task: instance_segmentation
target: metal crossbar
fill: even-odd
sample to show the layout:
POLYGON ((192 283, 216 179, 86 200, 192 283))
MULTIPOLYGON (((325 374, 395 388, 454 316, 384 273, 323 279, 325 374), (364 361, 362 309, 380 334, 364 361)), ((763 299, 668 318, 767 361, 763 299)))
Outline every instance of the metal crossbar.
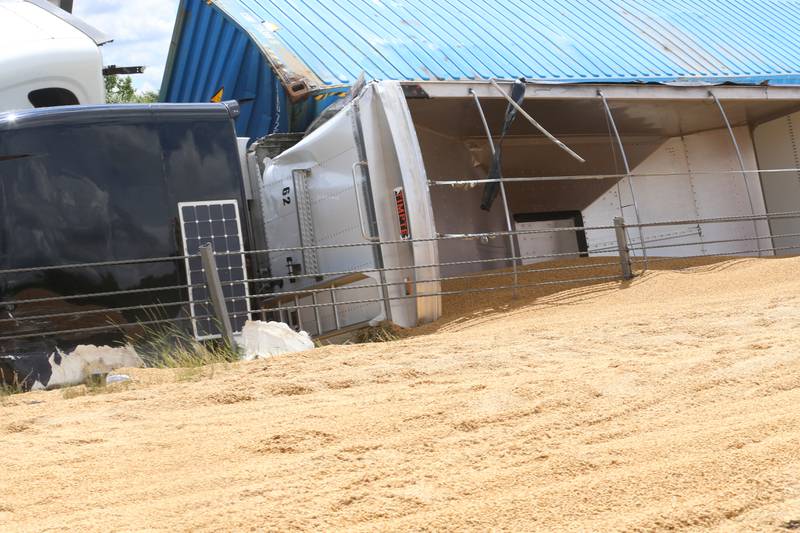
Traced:
MULTIPOLYGON (((621 179, 628 177, 635 178, 677 177, 694 176, 716 176, 750 174, 770 175, 791 172, 800 173, 800 168, 784 168, 778 169, 736 170, 732 171, 725 170, 713 171, 672 172, 656 173, 639 173, 623 174, 617 173, 611 174, 577 175, 532 176, 526 177, 503 177, 502 181, 506 183, 548 181, 621 179)), ((494 178, 473 178, 454 180, 450 179, 440 180, 429 180, 428 184, 432 186, 453 186, 474 185, 492 183, 497 183, 501 180, 494 178)))
MULTIPOLYGON (((119 313, 127 311, 136 311, 154 309, 161 309, 166 307, 183 306, 193 303, 187 300, 161 303, 157 304, 147 304, 122 307, 115 307, 103 309, 82 310, 41 315, 28 315, 11 318, 0 318, 0 323, 9 322, 17 322, 58 318, 63 318, 77 316, 83 316, 97 314, 106 314, 119 313)), ((202 304, 211 303, 210 299, 209 300, 195 301, 193 302, 202 304)))
POLYGON ((171 323, 192 320, 194 317, 176 317, 176 318, 135 322, 131 323, 110 324, 106 326, 102 326, 64 330, 50 331, 46 331, 34 333, 6 336, 0 337, 0 341, 5 341, 29 338, 34 338, 48 336, 65 335, 83 333, 97 333, 97 332, 118 330, 121 328, 128 328, 167 323, 171 323))
MULTIPOLYGON (((446 240, 477 239, 563 232, 614 230, 615 226, 611 225, 582 226, 506 231, 464 233, 460 234, 446 234, 428 238, 385 240, 377 242, 357 242, 306 246, 288 247, 230 252, 215 252, 214 256, 237 255, 250 255, 276 253, 280 252, 328 249, 416 243, 435 242, 446 240)), ((800 211, 785 212, 760 215, 749 215, 683 220, 674 220, 640 223, 625 223, 626 228, 648 227, 678 225, 686 225, 791 218, 800 218, 800 211)), ((40 266, 15 269, 0 270, 0 275, 64 268, 79 268, 105 266, 121 266, 153 262, 180 260, 199 257, 199 255, 152 258, 122 261, 40 266)), ((99 297, 109 295, 198 287, 203 285, 174 285, 174 286, 78 295, 74 297, 99 297)), ((55 297, 56 301, 67 297, 55 297)), ((48 299, 40 299, 36 301, 48 301, 48 299)), ((294 278, 299 276, 285 276, 294 278)), ((316 276, 325 274, 313 274, 316 276)), ((771 237, 767 235, 762 238, 771 237)))
POLYGON ((138 259, 97 262, 79 263, 20 268, 0 270, 0 275, 7 275, 16 273, 44 271, 57 269, 92 268, 134 265, 141 264, 176 261, 181 261, 194 256, 173 256, 169 257, 161 257, 138 259))
POLYGON ((66 295, 31 299, 4 301, 0 302, 3 305, 15 305, 50 302, 67 300, 93 298, 117 296, 172 290, 205 287, 205 284, 194 284, 192 285, 185 284, 171 286, 124 290, 120 291, 111 291, 83 294, 66 295))
MULTIPOLYGON (((490 271, 490 272, 468 274, 456 276, 448 276, 418 280, 401 281, 377 283, 366 286, 350 286, 344 285, 336 287, 336 291, 359 290, 366 288, 401 286, 410 284, 415 285, 429 283, 463 280, 476 280, 486 278, 509 276, 513 278, 513 271, 505 272, 490 271)), ((526 274, 600 268, 616 266, 617 262, 611 263, 594 263, 583 265, 572 265, 568 266, 538 269, 520 269, 516 272, 521 276, 526 274)), ((264 298, 269 297, 308 296, 319 294, 329 293, 331 289, 327 288, 316 289, 312 288, 276 293, 267 293, 251 295, 251 298, 256 297, 264 298)), ((245 297, 228 297, 225 301, 241 301, 245 297)), ((349 304, 354 302, 346 301, 340 303, 349 304)), ((430 296, 426 293, 420 297, 430 296)))
MULTIPOLYGON (((570 284, 594 282, 621 280, 621 275, 612 275, 608 276, 597 276, 593 277, 530 283, 517 284, 516 288, 513 284, 494 287, 488 287, 468 288, 450 291, 441 291, 419 295, 402 295, 390 297, 393 300, 400 300, 446 296, 465 294, 479 292, 486 292, 529 288, 539 286, 570 284)), ((266 311, 290 310, 299 309, 310 309, 316 307, 329 307, 335 304, 331 302, 322 302, 324 303, 302 305, 284 306, 272 309, 267 309, 266 311)), ((379 303, 384 301, 383 297, 374 299, 366 299, 350 301, 337 302, 336 305, 374 303, 379 303)), ((234 313, 230 316, 244 316, 244 313, 234 313)), ((510 275, 509 272, 504 275, 510 275)))

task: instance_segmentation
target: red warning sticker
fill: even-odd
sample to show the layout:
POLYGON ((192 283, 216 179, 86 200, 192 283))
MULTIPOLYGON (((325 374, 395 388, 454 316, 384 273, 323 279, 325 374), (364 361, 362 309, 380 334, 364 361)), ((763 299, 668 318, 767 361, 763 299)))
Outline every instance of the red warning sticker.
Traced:
POLYGON ((400 233, 401 240, 409 240, 411 237, 405 198, 403 187, 399 187, 394 189, 395 200, 399 223, 400 233))

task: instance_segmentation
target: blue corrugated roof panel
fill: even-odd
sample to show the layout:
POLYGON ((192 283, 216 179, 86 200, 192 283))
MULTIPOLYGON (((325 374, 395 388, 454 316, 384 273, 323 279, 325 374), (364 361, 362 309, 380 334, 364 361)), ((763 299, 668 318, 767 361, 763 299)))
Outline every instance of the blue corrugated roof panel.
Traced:
MULTIPOLYGON (((208 102, 214 100, 236 99, 240 102, 241 112, 236 122, 237 134, 254 138, 273 132, 292 130, 290 107, 286 93, 263 55, 263 51, 259 44, 233 20, 220 10, 211 8, 205 0, 182 0, 160 98, 167 102, 208 102)), ((301 129, 307 125, 308 119, 296 126, 301 129)))
POLYGON ((551 81, 668 81, 685 78, 742 78, 780 81, 784 76, 800 76, 800 1, 780 0, 311 0, 218 0, 217 6, 265 36, 261 43, 269 48, 269 37, 280 42, 327 85, 352 83, 362 71, 373 79, 430 80, 525 77, 551 81))
POLYGON ((423 80, 456 80, 521 77, 548 82, 678 82, 686 80, 747 83, 798 84, 800 79, 800 0, 182 0, 164 85, 165 101, 208 101, 224 85, 226 98, 253 98, 251 111, 243 108, 242 119, 254 123, 247 131, 293 128, 306 121, 285 97, 350 85, 363 71, 368 79, 423 80), (288 116, 279 110, 295 109, 288 116))

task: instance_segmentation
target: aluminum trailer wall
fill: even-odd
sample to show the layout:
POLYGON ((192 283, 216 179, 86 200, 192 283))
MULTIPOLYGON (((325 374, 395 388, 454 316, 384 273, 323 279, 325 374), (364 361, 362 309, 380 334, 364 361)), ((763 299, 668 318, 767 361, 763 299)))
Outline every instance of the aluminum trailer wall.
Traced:
POLYGON ((438 254, 435 242, 402 243, 403 235, 398 221, 395 191, 402 187, 409 205, 410 235, 421 239, 435 237, 435 229, 419 149, 402 90, 396 82, 369 85, 359 97, 307 138, 269 162, 264 174, 262 195, 267 239, 271 249, 362 243, 355 247, 276 251, 268 254, 272 276, 288 276, 289 280, 274 286, 275 298, 272 305, 278 308, 314 304, 312 296, 282 297, 281 293, 307 289, 328 289, 317 296, 317 303, 330 303, 333 296, 338 303, 335 312, 332 306, 320 308, 317 313, 309 308, 300 310, 299 317, 291 311, 276 311, 279 317, 289 318, 289 322, 314 334, 364 323, 375 323, 388 319, 406 328, 435 319, 440 315, 440 298, 394 299, 387 305, 385 299, 439 292, 439 283, 423 283, 409 288, 405 281, 438 278, 438 268, 403 269, 408 266, 438 264, 438 254), (317 276, 323 272, 364 272, 360 275, 317 276), (376 244, 374 240, 396 242, 392 244, 376 244), (392 269, 382 274, 372 269, 392 269), (365 303, 348 303, 361 300, 376 300, 365 303))
MULTIPOLYGON (((766 171, 761 176, 761 183, 767 208, 771 212, 783 212, 795 209, 800 205, 800 171, 767 172, 771 170, 794 169, 800 168, 800 112, 763 123, 754 129, 753 134, 759 166, 766 171)), ((778 235, 792 235, 800 234, 800 220, 792 219, 770 220, 771 233, 778 235)), ((800 247, 800 235, 775 238, 775 247, 796 247, 778 251, 779 255, 796 254, 800 247)))
MULTIPOLYGON (((674 175, 631 178, 642 223, 669 220, 683 220, 767 213, 758 173, 742 174, 727 130, 717 129, 711 131, 669 139, 642 163, 633 169, 634 174, 654 175, 660 172, 674 175), (754 205, 751 212, 750 199, 754 205)), ((646 243, 652 241, 652 245, 667 244, 671 246, 683 243, 688 245, 652 250, 653 255, 678 257, 685 256, 745 252, 760 247, 766 249, 773 247, 769 238, 731 243, 705 244, 703 242, 730 239, 753 239, 757 236, 770 236, 770 229, 766 220, 756 223, 710 224, 663 228, 645 228, 642 232, 646 243)), ((586 225, 605 225, 616 216, 623 216, 630 224, 636 220, 628 178, 625 178, 582 211, 586 225)), ((746 168, 757 169, 753 140, 748 127, 740 127, 735 130, 746 168)), ((611 254, 616 254, 614 231, 591 232, 588 236, 590 254, 602 255, 595 250, 612 249, 611 254)), ((639 247, 640 238, 637 231, 630 235, 632 246, 639 247)), ((642 256, 641 251, 634 251, 635 255, 642 256)))

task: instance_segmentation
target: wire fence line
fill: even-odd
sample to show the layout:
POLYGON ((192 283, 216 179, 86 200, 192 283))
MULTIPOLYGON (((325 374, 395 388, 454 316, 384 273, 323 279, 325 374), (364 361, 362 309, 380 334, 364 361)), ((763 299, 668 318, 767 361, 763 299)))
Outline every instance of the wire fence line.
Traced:
MULTIPOLYGON (((627 173, 580 175, 563 175, 519 177, 485 178, 475 178, 435 180, 428 180, 429 186, 469 186, 493 183, 523 183, 541 181, 599 180, 612 179, 680 177, 688 176, 686 172, 662 172, 634 173, 627 173)), ((779 169, 751 169, 704 171, 691 171, 688 175, 699 176, 751 175, 762 175, 769 176, 786 173, 800 173, 800 168, 783 168, 779 169)))
MULTIPOLYGON (((217 271, 215 258, 233 255, 252 256, 298 251, 339 249, 510 237, 516 239, 532 235, 563 233, 616 232, 616 244, 575 251, 534 254, 518 252, 488 258, 462 259, 395 266, 378 265, 355 269, 334 269, 324 272, 275 274, 238 281, 216 281, 223 290, 215 291, 208 276, 205 283, 182 283, 150 287, 36 297, 0 300, 0 344, 34 338, 111 332, 129 328, 169 324, 184 324, 203 319, 211 319, 222 325, 219 309, 228 317, 258 317, 270 313, 295 327, 312 326, 315 335, 325 334, 322 322, 334 323, 334 331, 342 328, 341 309, 359 305, 377 304, 387 311, 393 302, 497 291, 516 291, 534 287, 597 283, 629 279, 643 262, 636 254, 684 249, 682 256, 649 258, 651 263, 702 257, 712 258, 800 252, 800 232, 792 232, 746 235, 734 238, 703 239, 699 228, 712 224, 731 224, 763 220, 800 219, 800 210, 762 215, 730 216, 631 223, 616 218, 612 225, 582 226, 438 235, 432 238, 387 240, 376 242, 358 242, 214 253, 206 260, 200 254, 41 266, 0 270, 0 276, 7 277, 66 269, 105 269, 191 259, 202 260, 203 272, 217 271), (627 242, 627 229, 665 228, 671 226, 697 226, 698 232, 654 235, 639 242, 627 242), (769 239, 773 246, 709 252, 706 247, 760 242, 769 239), (497 286, 453 287, 453 282, 499 280, 497 286), (480 269, 476 272, 442 275, 441 269, 463 268, 480 269), (540 262, 575 258, 570 264, 535 266, 540 262), (180 297, 159 301, 158 292, 175 291, 180 297), (85 319, 105 319, 106 323, 76 327, 85 319), (82 304, 88 307, 64 310, 48 308, 56 303, 77 307, 82 304), (234 295, 235 286, 243 284, 257 289, 234 295), (403 280, 386 280, 385 274, 408 274, 403 280), (312 310, 314 315, 309 324, 302 314, 303 310, 312 310), (247 312, 236 308, 235 303, 249 301, 247 312), (512 284, 502 280, 513 276, 510 271, 496 269, 515 268, 512 284), (786 245, 780 239, 797 239, 796 245, 786 245), (132 297, 147 299, 142 303, 125 302, 132 297), (321 310, 333 311, 333 316, 321 317, 321 310), (374 291, 375 297, 363 297, 363 291, 374 291), (126 321, 122 315, 128 313, 137 317, 126 321), (367 284, 357 284, 352 277, 357 276, 367 284), (297 288, 290 286, 299 282, 308 284, 297 288), (605 259, 585 261, 588 256, 605 259), (171 313, 158 314, 166 309, 174 309, 171 313), (535 280, 518 279, 535 275, 535 280)), ((224 336, 233 332, 220 331, 224 336)))
MULTIPOLYGON (((469 288, 447 291, 440 291, 422 294, 400 295, 391 297, 392 300, 398 300, 417 299, 477 293, 521 289, 542 286, 580 284, 594 282, 620 280, 620 275, 608 275, 573 279, 526 283, 521 283, 489 287, 481 287, 469 288)), ((336 305, 374 303, 384 302, 383 298, 374 298, 340 302, 326 302, 314 304, 292 305, 279 308, 274 310, 284 310, 311 309, 323 307, 331 307, 336 305)), ((232 313, 231 316, 244 316, 244 313, 232 313)), ((503 274, 511 278, 512 272, 503 274)), ((418 283, 428 283, 431 281, 419 281, 418 283)))
MULTIPOLYGON (((354 274, 425 269, 440 266, 478 264, 549 257, 575 256, 574 252, 565 254, 551 254, 544 256, 522 256, 504 257, 471 261, 444 262, 436 264, 416 265, 410 266, 328 272, 322 274, 296 275, 295 278, 317 278, 321 275, 327 277, 334 276, 338 277, 354 274)), ((13 318, 0 318, 0 323, 24 321, 127 311, 153 309, 191 304, 212 304, 211 299, 201 299, 138 305, 47 314, 24 316, 13 318)), ((0 301, 0 305, 49 302, 72 298, 86 298, 100 296, 128 295, 135 291, 107 292, 21 300, 0 301)), ((528 273, 593 268, 603 266, 612 266, 617 263, 606 263, 597 265, 580 265, 539 269, 524 269, 520 273, 528 273)), ((476 274, 465 276, 453 276, 431 280, 426 282, 500 276, 507 274, 493 272, 484 274, 476 274)), ((328 292, 330 289, 308 289, 295 291, 284 291, 279 295, 307 295, 328 292)), ((165 287, 161 289, 147 289, 140 292, 150 292, 154 290, 165 290, 178 288, 207 287, 206 283, 165 287)), ((263 278, 249 278, 248 283, 282 280, 288 276, 278 276, 263 278)), ((356 290, 361 287, 337 286, 338 291, 356 290)), ((239 301, 248 297, 227 297, 225 301, 239 301)), ((257 297, 274 296, 274 293, 250 295, 250 298, 257 297)), ((242 283, 234 281, 220 282, 226 286, 242 283)), ((383 284, 387 286, 397 285, 405 282, 395 282, 383 284)), ((411 283, 422 283, 423 281, 416 280, 411 283)))

